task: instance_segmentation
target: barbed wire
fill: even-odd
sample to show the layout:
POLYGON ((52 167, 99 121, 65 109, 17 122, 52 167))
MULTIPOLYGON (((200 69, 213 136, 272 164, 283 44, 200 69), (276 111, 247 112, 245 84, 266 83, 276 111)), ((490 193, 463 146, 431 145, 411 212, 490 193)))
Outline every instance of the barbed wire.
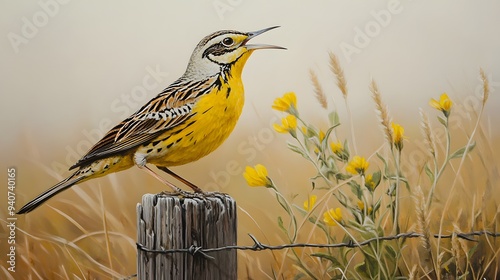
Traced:
MULTIPOLYGON (((270 245, 264 244, 257 240, 257 238, 251 234, 247 234, 253 240, 254 244, 250 246, 241 246, 235 245, 213 248, 204 248, 200 246, 191 245, 189 248, 171 249, 150 249, 139 243, 136 243, 137 249, 145 252, 161 254, 182 253, 188 253, 192 255, 201 255, 206 258, 211 259, 215 259, 206 253, 230 250, 250 250, 254 251, 271 250, 280 250, 290 248, 337 248, 342 247, 353 248, 365 246, 372 242, 381 241, 394 240, 402 238, 413 238, 424 237, 423 233, 409 232, 390 236, 375 237, 359 242, 355 242, 351 240, 343 243, 329 244, 299 243, 276 245, 270 245)), ((448 239, 455 236, 459 238, 474 242, 479 242, 471 237, 484 235, 494 237, 499 237, 500 233, 488 231, 475 231, 466 233, 456 232, 447 235, 439 234, 434 234, 431 236, 435 238, 448 239)))

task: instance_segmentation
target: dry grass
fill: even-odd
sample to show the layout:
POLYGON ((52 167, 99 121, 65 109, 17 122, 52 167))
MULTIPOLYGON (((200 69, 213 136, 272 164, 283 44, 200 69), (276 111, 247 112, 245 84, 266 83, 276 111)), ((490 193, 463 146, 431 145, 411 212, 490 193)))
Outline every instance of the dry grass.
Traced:
POLYGON ((377 85, 373 79, 370 85, 370 92, 371 90, 373 100, 374 100, 382 128, 385 134, 386 139, 388 144, 392 147, 393 142, 393 138, 391 126, 391 121, 387 107, 382 101, 382 97, 377 85))
POLYGON ((328 105, 326 96, 321 85, 315 72, 314 72, 311 68, 309 72, 310 74, 310 78, 314 89, 315 95, 316 98, 320 105, 325 109, 327 109, 328 105))
POLYGON ((427 115, 421 108, 420 112, 421 120, 421 125, 422 133, 424 137, 424 143, 426 144, 428 151, 432 157, 433 156, 436 155, 436 146, 432 129, 427 115))
POLYGON ((343 69, 341 66, 337 57, 332 51, 329 55, 330 59, 330 68, 336 78, 337 86, 341 92, 345 100, 346 98, 347 100, 348 92, 347 83, 345 77, 343 69))

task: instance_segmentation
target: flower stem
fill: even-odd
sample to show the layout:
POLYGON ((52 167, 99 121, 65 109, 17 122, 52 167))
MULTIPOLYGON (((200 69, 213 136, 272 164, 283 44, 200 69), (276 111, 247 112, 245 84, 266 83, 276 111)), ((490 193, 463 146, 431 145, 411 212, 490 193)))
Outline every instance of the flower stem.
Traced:
MULTIPOLYGON (((399 221, 398 223, 399 217, 399 207, 400 187, 400 166, 401 154, 401 150, 397 149, 397 153, 395 157, 396 171, 396 179, 395 194, 394 205, 393 226, 393 230, 396 234, 400 234, 399 221)), ((394 156, 394 151, 393 154, 394 156)))
MULTIPOLYGON (((433 183, 431 189, 428 196, 427 205, 427 209, 430 209, 431 203, 432 205, 432 200, 437 183, 439 179, 443 173, 445 169, 448 164, 451 145, 451 137, 448 124, 449 124, 448 119, 446 116, 445 121, 445 125, 444 123, 446 134, 446 149, 445 154, 444 161, 437 174, 435 174, 433 183)), ((437 167, 437 162, 436 165, 437 167)))

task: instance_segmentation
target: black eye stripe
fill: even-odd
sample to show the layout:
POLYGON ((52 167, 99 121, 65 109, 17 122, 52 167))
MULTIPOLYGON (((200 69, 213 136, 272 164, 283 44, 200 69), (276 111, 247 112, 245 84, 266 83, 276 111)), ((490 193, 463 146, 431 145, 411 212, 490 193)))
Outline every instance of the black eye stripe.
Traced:
POLYGON ((233 51, 237 48, 228 49, 221 43, 217 43, 206 49, 203 53, 202 57, 205 57, 211 54, 215 56, 220 56, 226 53, 228 53, 233 51))

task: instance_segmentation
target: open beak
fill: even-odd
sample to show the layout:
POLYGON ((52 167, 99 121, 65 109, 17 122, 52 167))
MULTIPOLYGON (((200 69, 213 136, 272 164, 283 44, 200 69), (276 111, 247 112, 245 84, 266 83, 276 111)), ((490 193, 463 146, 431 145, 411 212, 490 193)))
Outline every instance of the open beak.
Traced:
POLYGON ((271 27, 256 31, 252 32, 248 32, 248 37, 242 42, 241 46, 245 46, 248 50, 263 49, 286 49, 286 48, 278 46, 262 44, 247 44, 248 41, 253 38, 261 34, 273 29, 280 27, 281 26, 275 26, 271 27))

